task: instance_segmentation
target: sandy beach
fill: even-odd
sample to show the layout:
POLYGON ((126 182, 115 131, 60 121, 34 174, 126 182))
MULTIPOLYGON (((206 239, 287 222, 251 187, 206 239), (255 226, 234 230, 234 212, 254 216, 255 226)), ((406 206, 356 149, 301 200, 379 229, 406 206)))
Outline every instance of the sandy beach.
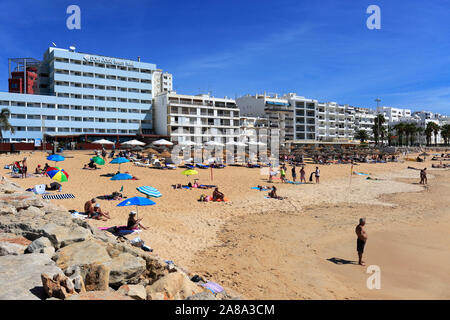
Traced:
MULTIPOLYGON (((70 174, 69 181, 63 183, 62 193, 73 193, 76 199, 50 200, 68 209, 83 211, 83 204, 91 198, 106 195, 124 188, 122 193, 128 197, 144 196, 135 189, 140 186, 154 186, 164 195, 154 200, 157 205, 139 208, 139 215, 148 229, 137 235, 159 255, 188 270, 192 275, 197 274, 211 278, 245 298, 254 299, 450 299, 450 235, 448 231, 450 227, 450 169, 431 169, 432 162, 428 158, 425 163, 409 162, 378 164, 361 164, 354 167, 354 171, 369 173, 373 180, 367 180, 365 176, 351 175, 350 165, 319 165, 321 172, 321 184, 310 183, 301 185, 282 184, 280 180, 274 180, 278 195, 285 196, 285 200, 265 199, 266 192, 250 189, 258 185, 268 185, 268 171, 229 166, 224 169, 214 169, 212 181, 210 169, 198 169, 199 175, 187 177, 180 173, 185 169, 163 170, 139 167, 129 163, 121 164, 121 172, 127 171, 140 180, 111 181, 108 174, 117 172, 118 165, 108 163, 99 170, 82 170, 83 166, 94 154, 90 151, 65 152, 66 160, 57 164, 70 174), (367 265, 378 265, 381 269, 381 290, 370 290, 366 287, 367 267, 357 266, 355 226, 361 216, 367 219, 368 240, 364 257, 367 265), (197 201, 201 194, 212 194, 212 190, 175 190, 170 185, 178 183, 185 184, 197 177, 201 183, 217 185, 230 201, 223 203, 206 203, 197 201), (406 167, 428 168, 428 186, 419 185, 419 172, 406 167)), ((126 224, 128 214, 134 207, 116 207, 119 201, 98 200, 103 210, 109 211, 112 218, 106 222, 90 220, 97 228, 126 224)), ((37 165, 56 164, 47 160, 42 152, 30 154, 0 156, 0 167, 27 156, 29 174, 33 172, 37 165)), ((47 177, 11 178, 7 169, 2 169, 2 175, 25 188, 30 188, 37 184, 53 182, 47 177)), ((307 179, 316 165, 306 164, 307 179)), ((286 174, 291 178, 289 166, 286 174)))

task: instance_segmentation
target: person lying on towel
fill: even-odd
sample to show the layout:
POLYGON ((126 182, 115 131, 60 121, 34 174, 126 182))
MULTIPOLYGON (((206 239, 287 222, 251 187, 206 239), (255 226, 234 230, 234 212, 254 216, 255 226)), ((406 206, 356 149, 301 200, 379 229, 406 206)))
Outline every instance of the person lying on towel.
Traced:
POLYGON ((131 211, 127 222, 127 229, 132 230, 138 229, 143 228, 141 229, 147 230, 148 228, 144 226, 140 223, 142 219, 143 218, 136 219, 136 215, 137 213, 135 211, 131 211))

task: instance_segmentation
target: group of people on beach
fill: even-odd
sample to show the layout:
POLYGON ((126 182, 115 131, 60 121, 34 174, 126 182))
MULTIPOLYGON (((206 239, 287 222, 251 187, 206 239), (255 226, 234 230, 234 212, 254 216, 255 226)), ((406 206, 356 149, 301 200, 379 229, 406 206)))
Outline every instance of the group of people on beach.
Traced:
MULTIPOLYGON (((102 210, 100 205, 94 197, 85 203, 84 208, 84 212, 89 218, 99 220, 106 221, 111 218, 108 212, 102 210)), ((135 211, 131 211, 128 218, 127 225, 127 229, 130 230, 142 229, 146 230, 149 228, 144 226, 141 222, 142 218, 136 219, 137 214, 135 211)))
MULTIPOLYGON (((316 166, 315 171, 312 172, 310 176, 309 181, 312 182, 313 180, 313 175, 315 178, 315 183, 318 184, 320 183, 320 171, 319 167, 316 166)), ((288 181, 286 177, 287 168, 286 167, 284 163, 280 168, 280 178, 283 183, 287 183, 288 181)), ((300 168, 299 172, 300 176, 300 183, 307 183, 306 178, 306 173, 304 165, 300 168)), ((292 182, 296 182, 297 176, 297 168, 295 164, 291 167, 292 182)), ((269 166, 269 181, 272 182, 274 177, 277 175, 277 171, 273 170, 273 168, 269 166)))

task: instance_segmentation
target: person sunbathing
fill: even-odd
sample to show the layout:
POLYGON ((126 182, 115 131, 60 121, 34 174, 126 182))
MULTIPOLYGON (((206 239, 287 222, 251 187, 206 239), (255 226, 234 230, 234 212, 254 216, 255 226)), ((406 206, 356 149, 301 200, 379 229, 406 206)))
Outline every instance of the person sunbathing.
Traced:
POLYGON ((131 211, 127 222, 127 229, 132 230, 138 229, 143 228, 141 229, 147 230, 148 228, 144 226, 140 223, 142 220, 142 218, 138 219, 136 219, 136 214, 138 214, 134 211, 131 211))
POLYGON ((107 221, 105 220, 110 219, 109 213, 107 212, 103 212, 100 207, 100 203, 96 203, 92 211, 89 216, 89 217, 93 219, 107 221))
POLYGON ((218 190, 218 188, 216 187, 213 193, 212 198, 213 196, 213 201, 224 201, 224 194, 218 190))
POLYGON ((91 215, 94 209, 93 208, 94 204, 96 203, 96 199, 95 198, 91 198, 93 199, 87 201, 84 205, 84 213, 87 215, 91 215))

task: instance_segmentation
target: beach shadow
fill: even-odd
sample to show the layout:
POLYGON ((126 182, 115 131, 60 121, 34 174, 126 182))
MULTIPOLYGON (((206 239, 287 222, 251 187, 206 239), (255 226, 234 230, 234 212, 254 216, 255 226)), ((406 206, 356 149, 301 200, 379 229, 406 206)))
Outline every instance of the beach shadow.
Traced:
POLYGON ((340 265, 344 265, 351 264, 355 265, 359 264, 355 261, 352 261, 344 259, 333 257, 334 258, 330 258, 326 260, 329 261, 335 264, 340 265))
POLYGON ((36 286, 29 290, 33 295, 34 295, 39 298, 39 299, 44 300, 47 298, 44 288, 41 286, 36 286))

